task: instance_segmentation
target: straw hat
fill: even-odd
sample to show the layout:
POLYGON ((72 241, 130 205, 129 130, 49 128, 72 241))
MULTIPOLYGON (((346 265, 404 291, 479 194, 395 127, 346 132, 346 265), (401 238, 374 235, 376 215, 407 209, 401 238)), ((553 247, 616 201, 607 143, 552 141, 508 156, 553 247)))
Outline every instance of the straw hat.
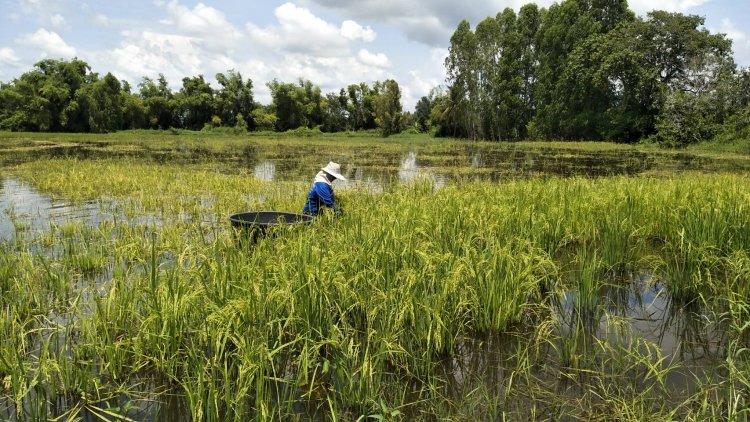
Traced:
POLYGON ((340 173, 340 165, 337 163, 333 162, 329 162, 327 166, 320 169, 327 173, 333 176, 337 179, 344 181, 348 180, 340 173))

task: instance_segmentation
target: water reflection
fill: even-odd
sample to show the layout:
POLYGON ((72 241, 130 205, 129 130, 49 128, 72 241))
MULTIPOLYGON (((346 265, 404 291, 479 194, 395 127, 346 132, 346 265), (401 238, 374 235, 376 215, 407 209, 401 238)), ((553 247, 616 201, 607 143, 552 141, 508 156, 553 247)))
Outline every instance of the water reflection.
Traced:
MULTIPOLYGON (((654 283, 648 270, 624 275, 600 291, 599 305, 595 312, 577 313, 574 294, 566 293, 554 307, 556 315, 551 321, 557 321, 550 339, 535 326, 517 327, 521 331, 480 337, 465 338, 456 345, 453 355, 441 361, 439 378, 444 380, 440 393, 453 403, 465 403, 465 398, 473 392, 480 390, 504 399, 503 408, 523 413, 531 399, 537 407, 544 407, 546 401, 538 399, 545 394, 550 399, 548 413, 565 412, 559 408, 568 400, 577 401, 590 392, 589 386, 604 380, 613 391, 625 391, 635 384, 637 391, 660 390, 656 395, 672 403, 681 403, 694 393, 699 383, 711 378, 721 363, 724 330, 702 318, 706 311, 698 306, 685 307, 674 303, 661 285, 654 283), (508 387, 523 388, 524 380, 533 380, 534 388, 542 388, 532 397, 508 395, 508 387), (663 384, 658 384, 650 372, 664 369, 663 384), (533 346, 540 335, 543 340, 538 346, 533 346)), ((470 401, 461 412, 473 415, 470 401)))
POLYGON ((422 167, 417 160, 418 153, 410 150, 402 160, 399 168, 398 173, 400 183, 408 183, 417 180, 427 180, 431 181, 434 187, 439 188, 444 186, 448 176, 444 174, 438 174, 432 169, 422 167))
POLYGON ((0 240, 13 240, 19 235, 26 232, 34 232, 48 229, 52 223, 60 223, 73 219, 94 225, 109 217, 98 202, 89 202, 78 205, 72 205, 65 201, 55 200, 42 194, 16 178, 11 177, 0 180, 1 187, 0 192, 0 240))
POLYGON ((261 180, 270 181, 274 180, 274 178, 276 171, 276 166, 273 162, 269 161, 264 161, 257 164, 254 169, 254 177, 261 180))
POLYGON ((417 164, 417 155, 414 151, 407 153, 406 157, 402 161, 399 170, 399 179, 402 183, 409 182, 413 180, 420 175, 419 168, 417 164))
POLYGON ((474 168, 481 168, 486 167, 486 165, 483 156, 480 152, 477 152, 471 155, 471 166, 474 168))
POLYGON ((646 270, 620 277, 604 285, 599 292, 599 306, 591 312, 581 314, 576 312, 576 292, 566 292, 556 307, 562 325, 560 334, 564 336, 580 327, 588 328, 591 335, 612 341, 618 338, 623 342, 632 341, 634 336, 638 336, 658 346, 664 356, 691 365, 703 366, 710 359, 718 356, 718 347, 722 342, 721 329, 702 318, 703 311, 696 302, 688 306, 673 301, 663 285, 653 282, 651 272, 646 270), (616 317, 628 322, 627 330, 621 330, 618 336, 613 335, 610 327, 611 317, 616 317))
POLYGON ((742 159, 700 157, 685 153, 676 154, 654 153, 626 149, 593 151, 536 145, 519 147, 514 144, 460 143, 442 146, 431 145, 367 144, 346 145, 315 142, 300 144, 247 142, 234 145, 230 148, 211 148, 178 140, 172 145, 141 143, 126 144, 99 142, 75 143, 71 142, 10 152, 0 149, 0 164, 20 163, 41 158, 116 159, 134 159, 164 163, 213 163, 227 171, 234 171, 238 165, 252 170, 258 179, 279 181, 309 181, 317 168, 329 161, 337 161, 350 172, 364 172, 354 180, 375 180, 383 186, 394 183, 407 183, 424 176, 433 179, 438 186, 460 175, 462 180, 496 180, 544 175, 557 176, 583 176, 634 175, 654 170, 668 172, 692 170, 711 171, 750 171, 750 160, 742 159))

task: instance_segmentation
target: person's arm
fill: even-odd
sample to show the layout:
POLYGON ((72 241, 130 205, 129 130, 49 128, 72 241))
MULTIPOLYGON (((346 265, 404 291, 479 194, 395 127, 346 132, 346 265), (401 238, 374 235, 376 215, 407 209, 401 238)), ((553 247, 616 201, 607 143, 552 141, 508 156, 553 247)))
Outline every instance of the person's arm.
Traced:
POLYGON ((341 213, 341 210, 337 207, 335 203, 335 199, 333 190, 331 186, 325 183, 316 183, 316 187, 317 193, 321 203, 333 209, 333 210, 337 215, 341 213))

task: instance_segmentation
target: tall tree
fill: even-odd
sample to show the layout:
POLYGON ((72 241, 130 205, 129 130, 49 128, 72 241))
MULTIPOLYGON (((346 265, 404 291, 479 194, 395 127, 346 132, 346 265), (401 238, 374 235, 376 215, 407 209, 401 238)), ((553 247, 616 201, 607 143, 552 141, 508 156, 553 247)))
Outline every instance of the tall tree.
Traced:
POLYGON ((352 84, 347 87, 348 103, 349 127, 353 130, 366 130, 376 128, 374 109, 374 100, 378 94, 377 90, 363 82, 359 84, 352 84))
POLYGON ((339 92, 339 94, 331 93, 327 94, 324 102, 323 111, 323 123, 320 129, 325 132, 336 132, 348 130, 348 121, 349 117, 348 104, 348 97, 346 91, 342 88, 339 92))
POLYGON ((211 119, 214 114, 214 104, 213 91, 209 84, 205 81, 202 75, 192 77, 183 78, 183 85, 180 90, 174 97, 177 120, 183 128, 194 130, 199 130, 203 128, 205 124, 211 122, 211 119))
POLYGON ((570 55, 578 46, 597 34, 606 34, 620 24, 634 19, 634 13, 628 9, 626 0, 566 0, 558 4, 553 4, 546 13, 538 33, 537 43, 539 52, 535 106, 536 114, 532 122, 537 134, 546 138, 585 139, 590 137, 592 132, 588 126, 594 125, 587 116, 590 111, 586 101, 582 102, 582 98, 586 97, 595 104, 601 104, 605 99, 595 97, 599 92, 595 90, 587 93, 572 92, 576 88, 569 83, 575 81, 567 78, 565 74, 574 74, 575 70, 568 69, 570 55), (583 135, 577 131, 583 126, 588 130, 583 135))
POLYGON ((143 78, 142 82, 138 84, 140 96, 146 109, 146 118, 148 127, 155 129, 166 129, 173 126, 174 111, 173 94, 163 74, 160 74, 156 82, 147 77, 143 78))
POLYGON ((3 87, 2 94, 3 109, 0 113, 0 126, 14 130, 43 131, 61 131, 67 128, 63 124, 64 118, 63 113, 73 99, 77 91, 86 84, 91 82, 95 75, 91 74, 89 65, 85 62, 78 59, 74 59, 70 61, 46 59, 35 64, 32 70, 23 74, 11 83, 3 87))
POLYGON ((456 121, 450 125, 457 129, 453 136, 464 136, 474 139, 479 138, 480 120, 479 87, 477 64, 477 41, 468 21, 462 20, 450 40, 449 53, 445 62, 451 102, 450 112, 446 117, 456 121))
POLYGON ((123 124, 123 107, 120 82, 111 73, 107 73, 104 78, 100 79, 78 91, 76 96, 76 100, 86 119, 89 131, 97 133, 116 131, 122 128, 123 124))
POLYGON ((389 79, 382 83, 379 96, 375 100, 375 111, 376 121, 382 133, 386 137, 401 131, 402 112, 401 93, 398 84, 395 80, 389 79))
POLYGON ((534 115, 534 107, 539 53, 535 42, 542 20, 543 14, 535 4, 527 4, 520 9, 517 21, 517 26, 519 38, 518 43, 520 55, 518 63, 520 82, 519 133, 519 138, 526 138, 528 134, 528 127, 534 115))
MULTIPOLYGON (((701 28, 703 18, 664 12, 651 12, 647 18, 630 21, 605 34, 598 34, 582 42, 571 55, 562 83, 570 94, 562 119, 567 123, 562 133, 569 137, 575 134, 590 139, 612 139, 620 141, 634 141, 653 134, 657 129, 657 116, 663 111, 672 116, 661 120, 660 125, 666 133, 669 122, 688 121, 693 117, 683 119, 674 114, 684 112, 694 117, 698 111, 687 111, 697 107, 702 108, 701 119, 693 120, 697 125, 699 121, 719 123, 728 115, 730 93, 722 89, 722 81, 730 79, 735 67, 730 55, 730 43, 721 35, 712 35, 701 28), (680 93, 706 98, 699 101, 684 96, 680 93)), ((706 129, 697 131, 705 135, 712 132, 706 129)), ((682 142, 669 142, 674 146, 682 142)))
POLYGON ((428 132, 432 127, 432 123, 430 117, 430 115, 435 99, 431 93, 429 96, 423 96, 417 103, 415 107, 415 120, 418 130, 422 132, 428 132))
POLYGON ((320 88, 307 81, 299 79, 298 84, 280 82, 275 79, 267 84, 271 91, 272 101, 272 110, 276 117, 276 130, 283 131, 304 127, 312 128, 323 124, 323 99, 320 88))
POLYGON ((245 83, 240 73, 230 69, 227 74, 219 73, 215 76, 221 88, 217 91, 215 99, 216 103, 216 112, 218 116, 225 125, 234 126, 237 124, 238 116, 242 115, 247 124, 250 129, 255 128, 252 119, 252 112, 254 103, 253 98, 253 85, 252 80, 248 79, 245 83))

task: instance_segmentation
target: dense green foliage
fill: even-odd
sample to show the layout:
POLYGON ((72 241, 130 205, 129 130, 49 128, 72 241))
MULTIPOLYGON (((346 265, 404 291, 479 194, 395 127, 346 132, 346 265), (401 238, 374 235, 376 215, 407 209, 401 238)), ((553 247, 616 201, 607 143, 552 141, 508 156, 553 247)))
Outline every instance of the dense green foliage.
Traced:
POLYGON ((286 131, 300 128, 317 129, 327 132, 380 129, 384 136, 401 132, 403 125, 400 87, 395 81, 353 84, 338 92, 325 95, 310 81, 300 80, 297 84, 272 81, 267 84, 271 91, 272 103, 265 106, 254 101, 253 82, 234 70, 215 75, 220 88, 213 89, 202 75, 183 78, 181 88, 176 92, 172 91, 163 75, 156 80, 146 77, 138 85, 139 93, 132 93, 128 83, 119 81, 109 72, 102 78, 85 63, 77 58, 70 61, 46 59, 37 63, 35 67, 10 83, 0 85, 0 129, 19 131, 82 132, 102 133, 126 129, 156 129, 221 130, 229 127, 233 133, 250 130, 265 130, 286 131))
POLYGON ((447 59, 448 87, 445 93, 423 98, 420 107, 430 103, 434 112, 428 122, 438 134, 479 139, 512 140, 524 139, 609 140, 632 142, 651 137, 663 145, 680 146, 710 139, 726 130, 723 125, 742 111, 741 103, 746 101, 746 72, 737 72, 731 54, 731 42, 722 34, 712 34, 702 27, 704 18, 654 10, 644 18, 636 17, 623 0, 565 0, 545 10, 529 3, 517 14, 510 8, 479 23, 473 32, 468 21, 461 22, 453 34, 447 59))
POLYGON ((0 84, 0 128, 14 131, 97 132, 145 128, 231 131, 238 134, 248 130, 287 131, 299 128, 332 132, 379 129, 384 137, 408 128, 436 135, 497 141, 536 140, 604 140, 630 143, 645 140, 671 147, 681 147, 707 141, 738 145, 737 151, 747 149, 749 72, 735 67, 730 42, 724 34, 713 34, 704 28, 703 17, 655 10, 640 18, 630 10, 626 0, 564 0, 542 9, 530 2, 517 12, 509 8, 478 23, 473 31, 468 20, 460 22, 450 40, 449 53, 445 61, 447 82, 419 100, 413 114, 402 111, 401 92, 396 80, 354 84, 326 94, 313 81, 283 82, 275 80, 267 83, 273 102, 265 106, 253 100, 253 83, 233 70, 215 75, 220 88, 212 88, 202 75, 183 78, 180 90, 173 93, 162 75, 156 81, 144 76, 137 93, 108 73, 102 78, 81 60, 61 61, 46 59, 10 83, 0 84))

